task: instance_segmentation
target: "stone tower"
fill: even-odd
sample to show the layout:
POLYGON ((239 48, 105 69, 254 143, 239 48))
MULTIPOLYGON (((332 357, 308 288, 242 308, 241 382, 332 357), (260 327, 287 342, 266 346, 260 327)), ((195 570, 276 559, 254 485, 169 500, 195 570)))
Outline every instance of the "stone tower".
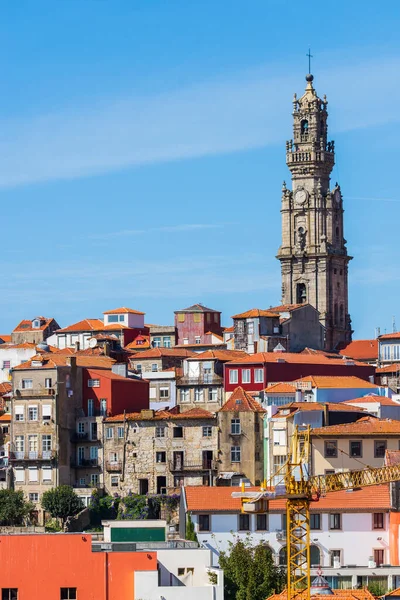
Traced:
POLYGON ((293 97, 293 140, 286 142, 286 161, 292 176, 292 190, 287 189, 284 182, 282 193, 282 243, 277 256, 281 263, 282 285, 282 304, 311 303, 320 313, 320 319, 326 330, 326 349, 335 350, 351 340, 351 321, 348 312, 348 263, 351 258, 347 253, 343 224, 343 201, 339 184, 330 190, 330 175, 334 165, 334 142, 327 139, 327 104, 326 95, 321 101, 313 86, 313 76, 309 74, 306 78, 307 84, 305 92, 301 98, 293 97))

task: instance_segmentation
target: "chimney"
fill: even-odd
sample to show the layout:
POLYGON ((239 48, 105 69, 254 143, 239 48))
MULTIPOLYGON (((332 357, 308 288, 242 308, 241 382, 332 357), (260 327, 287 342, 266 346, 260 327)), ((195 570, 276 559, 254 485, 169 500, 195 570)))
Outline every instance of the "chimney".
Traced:
POLYGON ((76 353, 80 351, 80 343, 81 342, 77 341, 75 343, 75 351, 74 349, 75 353, 76 353))
POLYGON ((71 367, 72 368, 76 368, 76 357, 74 356, 67 356, 66 359, 66 365, 71 367))

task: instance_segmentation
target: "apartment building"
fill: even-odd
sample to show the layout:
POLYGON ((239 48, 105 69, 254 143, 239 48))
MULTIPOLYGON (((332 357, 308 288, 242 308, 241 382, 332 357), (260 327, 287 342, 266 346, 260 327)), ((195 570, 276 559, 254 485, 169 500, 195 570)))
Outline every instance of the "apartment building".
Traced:
POLYGON ((143 410, 139 412, 116 415, 105 419, 103 439, 105 462, 104 478, 106 493, 115 493, 126 494, 130 492, 139 494, 156 493, 160 494, 184 485, 213 485, 216 476, 218 453, 218 439, 217 424, 215 416, 199 407, 180 414, 179 407, 167 411, 143 410))

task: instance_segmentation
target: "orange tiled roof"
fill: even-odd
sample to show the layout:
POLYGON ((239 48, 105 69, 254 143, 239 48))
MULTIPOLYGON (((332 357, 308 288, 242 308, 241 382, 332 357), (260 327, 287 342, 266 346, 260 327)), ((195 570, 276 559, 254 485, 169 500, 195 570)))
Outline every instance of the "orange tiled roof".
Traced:
MULTIPOLYGON (((21 370, 41 368, 53 369, 59 367, 67 366, 71 356, 59 353, 54 353, 52 354, 39 354, 34 356, 28 361, 13 368, 13 370, 21 370), (32 363, 37 361, 42 363, 36 367, 32 365, 32 363)), ((110 368, 116 361, 110 357, 104 356, 92 356, 82 355, 76 352, 73 357, 76 357, 76 365, 80 367, 105 368, 110 368)))
POLYGON ((145 349, 149 349, 151 347, 150 344, 150 336, 138 335, 135 340, 134 340, 125 346, 125 350, 145 349))
MULTIPOLYGON (((264 364, 267 363, 271 363, 284 362, 292 364, 316 364, 345 365, 346 361, 342 358, 330 358, 327 356, 318 354, 314 355, 303 354, 301 353, 277 352, 261 352, 245 356, 242 360, 231 361, 232 363, 253 363, 251 364, 260 363, 264 364)), ((354 365, 366 367, 365 363, 355 361, 351 361, 354 365)))
POLYGON ((301 351, 301 354, 320 355, 322 355, 331 358, 340 358, 339 354, 335 352, 328 352, 323 350, 319 350, 307 347, 301 351))
POLYGON ((339 412, 343 411, 348 412, 363 412, 363 409, 358 407, 347 404, 347 402, 332 403, 306 402, 292 402, 285 405, 279 406, 277 415, 282 416, 284 415, 279 415, 278 413, 283 410, 293 409, 293 412, 302 411, 324 410, 325 406, 331 412, 339 412))
POLYGON ((220 335, 219 335, 214 332, 210 331, 209 331, 204 335, 210 335, 215 337, 221 340, 222 341, 223 341, 223 337, 220 335))
MULTIPOLYGON (((375 596, 372 595, 367 588, 355 589, 337 589, 331 588, 334 595, 338 597, 338 600, 375 600, 375 596)), ((287 593, 285 589, 284 591, 278 594, 274 594, 270 596, 267 600, 287 600, 287 593)), ((326 599, 327 595, 325 594, 311 594, 311 600, 319 600, 326 599)), ((306 592, 302 592, 295 597, 301 600, 306 600, 307 596, 306 592)))
POLYGON ((0 416, 0 422, 11 422, 11 417, 10 413, 5 413, 0 416))
POLYGON ((400 421, 388 419, 380 419, 370 416, 366 416, 352 423, 328 426, 311 430, 311 436, 329 436, 333 435, 338 436, 369 435, 394 435, 398 436, 400 433, 400 421))
POLYGON ((267 310, 275 313, 290 312, 295 310, 304 306, 308 306, 308 304, 286 304, 284 305, 280 305, 275 307, 271 307, 267 310))
POLYGON ((379 336, 378 340, 395 339, 399 339, 400 337, 400 332, 395 332, 391 333, 385 334, 379 336))
POLYGON ((400 403, 393 400, 385 396, 381 396, 377 394, 367 394, 365 396, 349 400, 346 400, 346 403, 357 403, 361 404, 366 403, 378 403, 384 406, 396 406, 400 407, 400 403))
POLYGON ((184 349, 176 347, 172 348, 157 347, 146 350, 142 352, 135 353, 131 360, 155 359, 165 357, 170 357, 187 358, 195 356, 195 354, 189 350, 184 349))
POLYGON ((112 380, 123 381, 127 382, 130 384, 136 384, 145 381, 144 379, 138 379, 130 377, 125 377, 121 375, 117 374, 110 370, 103 369, 99 370, 88 367, 88 370, 90 370, 90 373, 100 378, 104 378, 112 380))
POLYGON ((32 320, 23 320, 17 325, 13 331, 14 332, 22 332, 44 330, 55 320, 52 318, 38 317, 38 319, 43 320, 44 320, 44 322, 40 327, 34 328, 32 326, 32 320))
POLYGON ((2 382, 1 384, 0 382, 0 396, 2 396, 6 394, 11 392, 12 387, 10 383, 6 382, 2 382))
MULTIPOLYGON (((311 512, 327 512, 334 509, 338 512, 358 512, 374 510, 385 510, 389 511, 391 506, 389 488, 388 484, 373 486, 373 494, 370 488, 362 488, 352 492, 340 491, 327 493, 325 497, 321 496, 318 502, 311 502, 311 512)), ((241 487, 218 487, 189 486, 184 488, 188 511, 199 512, 235 512, 239 513, 241 509, 241 498, 231 498, 232 491, 241 491, 241 487)), ((285 499, 271 499, 269 503, 269 512, 284 512, 286 504, 285 499)), ((250 491, 260 491, 255 487, 245 488, 250 491)))
POLYGON ((297 388, 293 385, 289 383, 281 382, 270 385, 264 391, 267 395, 271 393, 275 393, 280 394, 286 393, 295 394, 297 390, 297 388))
POLYGON ((104 311, 103 314, 107 315, 108 314, 120 314, 125 313, 141 315, 145 315, 145 313, 143 312, 132 309, 125 307, 120 307, 122 308, 113 309, 108 311, 104 311))
POLYGON ((189 360, 210 360, 231 361, 237 358, 248 356, 245 351, 235 350, 212 350, 210 349, 202 353, 192 356, 189 360))
POLYGON ((368 340, 354 340, 348 344, 345 348, 341 349, 339 353, 343 356, 350 357, 359 360, 376 360, 378 357, 378 339, 370 339, 368 340))
POLYGON ((390 466, 399 465, 400 463, 400 450, 386 450, 385 453, 385 466, 390 466))
POLYGON ((211 347, 217 349, 226 349, 226 343, 217 344, 213 344, 211 341, 210 343, 198 344, 180 344, 175 346, 174 348, 177 349, 187 349, 189 348, 194 349, 209 348, 211 347))
POLYGON ((234 326, 230 326, 232 327, 227 327, 223 328, 223 332, 226 333, 234 333, 234 326))
POLYGON ((393 373, 400 372, 400 363, 393 363, 376 369, 376 374, 387 373, 393 373))
POLYGON ((0 339, 3 340, 4 343, 10 343, 11 341, 11 335, 9 334, 0 334, 0 339))
POLYGON ((241 387, 239 385, 233 392, 229 399, 225 403, 219 410, 218 412, 257 412, 264 413, 266 412, 258 402, 249 394, 241 387))
POLYGON ((323 388, 325 389, 330 388, 365 388, 376 389, 378 386, 355 376, 314 376, 310 375, 296 380, 296 383, 308 382, 312 383, 312 387, 323 388))
POLYGON ((67 332, 72 331, 98 331, 104 329, 104 324, 102 320, 98 319, 84 319, 80 321, 64 328, 58 330, 57 333, 67 332))
POLYGON ((277 318, 278 316, 275 311, 271 310, 266 310, 254 308, 243 313, 237 314, 231 317, 232 319, 255 318, 260 317, 264 317, 277 318))
MULTIPOLYGON (((215 418, 214 414, 201 408, 194 408, 181 413, 176 409, 154 411, 154 416, 150 417, 146 416, 139 412, 135 413, 126 413, 126 419, 130 421, 145 420, 159 420, 170 419, 177 420, 186 419, 184 420, 193 419, 213 419, 215 418)), ((119 415, 115 415, 106 419, 107 422, 124 421, 124 414, 119 415)))

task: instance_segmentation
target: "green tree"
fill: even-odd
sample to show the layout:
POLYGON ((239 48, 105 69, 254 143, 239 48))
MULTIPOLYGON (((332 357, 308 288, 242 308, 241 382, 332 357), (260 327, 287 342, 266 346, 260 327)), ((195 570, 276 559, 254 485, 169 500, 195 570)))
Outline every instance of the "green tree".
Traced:
POLYGON ((186 539, 190 541, 198 542, 197 533, 196 535, 195 528, 189 512, 187 516, 186 533, 186 539))
POLYGON ((24 495, 22 491, 16 491, 9 489, 0 489, 0 525, 5 526, 19 526, 24 525, 25 521, 30 515, 34 508, 33 504, 25 500, 24 495))
POLYGON ((255 546, 251 545, 249 538, 243 539, 236 538, 230 545, 228 551, 220 553, 219 563, 224 572, 225 588, 224 600, 263 600, 274 593, 279 593, 285 587, 285 571, 279 567, 275 566, 271 550, 269 546, 261 542, 255 546))
POLYGON ((58 518, 62 520, 63 526, 68 516, 74 516, 84 508, 83 502, 74 491, 73 488, 67 485, 63 485, 53 488, 45 492, 42 496, 41 504, 44 510, 48 512, 54 518, 58 518))

